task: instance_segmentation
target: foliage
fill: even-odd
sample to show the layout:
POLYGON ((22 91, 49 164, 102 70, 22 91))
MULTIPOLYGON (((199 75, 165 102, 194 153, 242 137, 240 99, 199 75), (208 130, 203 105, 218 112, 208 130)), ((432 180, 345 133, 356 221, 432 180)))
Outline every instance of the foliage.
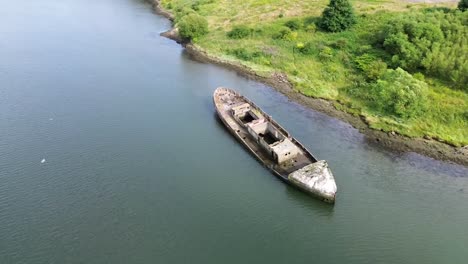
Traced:
POLYGON ((273 35, 273 39, 286 39, 291 33, 292 32, 290 28, 284 26, 280 28, 278 32, 277 32, 273 35))
POLYGON ((179 33, 182 38, 189 40, 193 40, 207 34, 208 32, 208 23, 207 21, 204 17, 199 15, 195 13, 196 14, 189 14, 181 18, 178 24, 179 33))
POLYGON ((421 70, 426 73, 445 80, 453 84, 454 86, 468 91, 468 28, 466 24, 468 20, 468 13, 454 12, 446 12, 438 10, 428 10, 425 12, 413 13, 397 16, 384 26, 381 32, 381 37, 379 42, 392 57, 390 63, 396 67, 401 67, 408 71, 413 72, 421 70))
POLYGON ((368 96, 370 100, 376 107, 379 111, 403 118, 408 118, 416 116, 424 110, 426 106, 426 100, 428 92, 427 84, 425 82, 415 79, 409 73, 398 67, 396 70, 389 69, 378 81, 369 85, 368 96))
POLYGON ((467 10, 468 8, 468 0, 460 0, 460 2, 458 4, 458 9, 462 11, 463 12, 467 10))
POLYGON ((299 30, 301 27, 301 23, 297 20, 291 20, 287 21, 284 25, 292 30, 299 30))
MULTIPOLYGON (((422 137, 426 135, 459 146, 468 145, 468 93, 460 89, 450 89, 456 86, 444 76, 439 75, 420 67, 410 71, 414 80, 422 82, 428 89, 427 98, 423 104, 424 114, 412 113, 407 117, 401 116, 393 111, 388 111, 374 102, 376 96, 372 88, 384 80, 390 85, 394 81, 388 81, 386 67, 394 69, 400 65, 391 61, 393 56, 384 44, 384 29, 400 16, 433 16, 439 12, 447 16, 468 14, 444 8, 421 9, 425 4, 412 4, 411 11, 407 11, 407 2, 358 0, 352 2, 360 14, 356 24, 348 30, 331 34, 316 29, 320 24, 320 14, 329 0, 319 0, 315 2, 299 0, 282 1, 264 0, 162 0, 163 6, 172 5, 171 12, 178 16, 177 10, 186 13, 194 13, 192 2, 199 2, 197 13, 208 19, 211 32, 196 40, 197 46, 214 56, 245 65, 261 76, 270 76, 274 72, 281 72, 287 75, 295 90, 304 95, 331 100, 337 108, 365 118, 371 128, 386 131, 394 131, 410 137, 422 137), (235 41, 226 34, 236 26, 245 26, 251 29, 250 36, 235 41), (284 24, 290 20, 296 20, 303 26, 293 31, 284 24)), ((452 33, 448 37, 442 29, 444 39, 453 38, 454 26, 442 19, 433 23, 450 29, 452 33)), ((464 17, 462 26, 466 27, 468 19, 464 17)), ((453 6, 452 2, 447 4, 442 3, 438 6, 453 6)), ((464 38, 463 34, 458 34, 458 38, 464 38)), ((440 60, 445 63, 450 60, 440 60)))
POLYGON ((349 28, 356 23, 356 18, 354 14, 353 8, 351 4, 348 0, 330 0, 329 5, 325 9, 322 14, 321 20, 319 22, 320 27, 325 30, 331 32, 338 32, 343 31, 349 28))
POLYGON ((355 58, 354 60, 356 64, 356 67, 364 73, 367 79, 372 80, 376 80, 380 78, 386 71, 387 69, 387 64, 381 60, 376 58, 376 57, 366 53, 362 55, 355 58))
POLYGON ((248 51, 247 49, 243 48, 236 48, 228 51, 228 53, 233 55, 238 58, 247 61, 251 61, 255 59, 263 56, 267 56, 267 55, 260 51, 254 50, 256 51, 248 51))
POLYGON ((303 45, 299 47, 298 48, 299 52, 300 52, 305 55, 310 55, 314 53, 315 52, 315 48, 313 44, 314 43, 308 42, 303 45))
POLYGON ((250 35, 252 30, 246 26, 242 25, 238 25, 240 26, 234 26, 232 30, 227 33, 227 36, 232 39, 242 39, 249 36, 250 35))
POLYGON ((333 56, 333 50, 329 47, 327 46, 325 46, 321 48, 319 54, 319 58, 325 61, 326 61, 330 60, 333 56))
POLYGON ((348 42, 346 38, 340 38, 333 43, 333 47, 338 49, 342 49, 346 48, 346 47, 348 44, 348 42))
POLYGON ((306 31, 309 32, 313 33, 314 32, 318 29, 317 28, 316 24, 310 24, 306 26, 306 31))

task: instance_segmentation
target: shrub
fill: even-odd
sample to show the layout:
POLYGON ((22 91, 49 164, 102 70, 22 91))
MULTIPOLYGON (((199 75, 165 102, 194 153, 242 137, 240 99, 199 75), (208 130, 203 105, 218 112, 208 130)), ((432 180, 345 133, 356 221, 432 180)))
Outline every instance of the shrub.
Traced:
POLYGON ((290 20, 288 21, 284 24, 284 25, 292 30, 299 30, 301 27, 301 23, 299 21, 295 20, 290 20))
POLYGON ((249 36, 250 35, 252 30, 246 26, 242 25, 238 26, 234 26, 232 30, 227 33, 227 36, 232 39, 241 39, 249 36))
POLYGON ((190 14, 181 18, 179 24, 178 22, 179 33, 181 37, 187 40, 193 40, 202 36, 208 33, 208 24, 207 20, 203 17, 197 14, 190 14))
POLYGON ((468 8, 468 0, 460 0, 460 2, 458 4, 458 9, 462 11, 463 12, 467 10, 468 8))
POLYGON ((423 74, 418 72, 418 73, 413 74, 413 78, 414 78, 421 81, 425 81, 425 76, 423 74))
POLYGON ((229 50, 228 53, 229 53, 240 59, 247 61, 249 61, 262 56, 263 55, 262 52, 258 51, 249 52, 244 48, 237 48, 235 49, 229 50))
POLYGON ((333 51, 330 47, 326 46, 325 46, 320 50, 319 54, 319 58, 326 61, 330 60, 333 56, 333 51))
POLYGON ((324 10, 322 14, 321 18, 319 22, 320 27, 325 30, 331 32, 338 32, 343 31, 349 28, 356 23, 356 17, 353 10, 352 6, 348 0, 330 0, 329 4, 324 10))
POLYGON ((375 57, 371 55, 366 53, 366 54, 359 56, 355 58, 356 67, 362 71, 368 80, 376 80, 378 79, 386 72, 387 68, 387 64, 381 60, 376 58, 375 57))
POLYGON ((288 34, 283 38, 291 41, 295 41, 297 39, 298 35, 298 33, 296 32, 292 32, 288 34))
POLYGON ((198 2, 194 2, 193 4, 192 2, 191 8, 196 11, 199 11, 200 9, 200 3, 198 2))
POLYGON ((287 27, 282 27, 278 32, 273 35, 273 39, 285 39, 291 32, 291 30, 287 27))
POLYGON ((468 91, 468 44, 466 36, 468 35, 468 27, 465 26, 467 16, 466 12, 453 11, 447 12, 436 9, 428 9, 423 12, 413 13, 398 16, 394 18, 381 29, 379 42, 389 54, 391 58, 390 64, 394 67, 400 67, 408 71, 413 72, 423 71, 425 73, 442 79, 452 84, 456 87, 468 91))
POLYGON ((371 62, 368 67, 363 70, 366 77, 371 80, 376 80, 380 78, 380 77, 384 75, 387 69, 387 64, 381 60, 379 58, 378 60, 371 62))
POLYGON ((305 29, 307 32, 312 32, 310 33, 316 32, 317 27, 316 24, 310 24, 306 26, 305 29))
POLYGON ((177 7, 175 11, 175 21, 176 23, 180 22, 180 21, 183 17, 188 15, 191 14, 197 14, 196 11, 191 8, 187 7, 177 7))
POLYGON ((340 38, 334 42, 332 46, 335 48, 340 49, 341 49, 345 48, 348 44, 348 40, 345 38, 340 38))
POLYGON ((299 52, 305 55, 310 55, 314 53, 315 52, 315 48, 311 42, 308 42, 303 45, 304 46, 298 47, 299 52))
POLYGON ((369 95, 371 100, 379 111, 403 118, 407 118, 414 117, 423 112, 426 106, 426 100, 428 91, 427 84, 424 82, 413 78, 409 73, 398 67, 396 70, 387 70, 381 79, 369 86, 369 95))
POLYGON ((330 64, 328 65, 324 65, 326 66, 322 68, 320 72, 320 76, 326 81, 335 81, 339 78, 340 72, 339 67, 335 66, 337 65, 330 64))

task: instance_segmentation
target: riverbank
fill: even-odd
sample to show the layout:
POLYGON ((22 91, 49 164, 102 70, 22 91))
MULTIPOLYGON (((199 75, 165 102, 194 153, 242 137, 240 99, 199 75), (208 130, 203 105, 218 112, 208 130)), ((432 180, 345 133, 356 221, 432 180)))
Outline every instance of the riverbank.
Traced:
MULTIPOLYGON (((468 147, 454 147, 440 140, 435 140, 429 137, 421 138, 417 138, 401 135, 393 131, 388 132, 371 128, 369 121, 363 115, 354 115, 342 110, 339 103, 335 101, 307 96, 295 89, 293 84, 289 81, 288 76, 284 73, 276 71, 271 73, 260 72, 245 64, 240 62, 227 59, 211 54, 197 45, 190 43, 182 43, 177 33, 175 28, 161 34, 164 36, 170 38, 182 44, 193 59, 202 62, 216 64, 235 71, 244 76, 266 84, 272 87, 285 95, 292 100, 300 103, 305 106, 347 122, 364 134, 369 140, 377 143, 380 145, 393 150, 405 152, 410 151, 441 160, 449 161, 468 166, 468 147)), ((175 16, 170 12, 162 7, 159 0, 152 0, 155 12, 173 21, 175 16)))

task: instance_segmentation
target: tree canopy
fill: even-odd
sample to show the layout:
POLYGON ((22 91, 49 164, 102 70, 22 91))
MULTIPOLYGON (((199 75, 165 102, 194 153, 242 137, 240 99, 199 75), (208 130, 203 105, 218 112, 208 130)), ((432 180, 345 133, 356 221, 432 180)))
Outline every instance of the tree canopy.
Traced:
POLYGON ((450 83, 455 87, 468 91, 468 28, 465 24, 468 18, 468 13, 456 11, 447 12, 430 9, 423 13, 406 14, 394 17, 382 30, 379 42, 391 56, 391 61, 390 63, 392 67, 400 67, 411 72, 416 72, 421 71, 427 74, 443 79, 450 83))
POLYGON ((186 15, 181 18, 178 24, 179 33, 182 38, 189 40, 193 40, 202 36, 208 33, 208 23, 206 19, 202 16, 197 14, 198 13, 192 13, 187 15, 186 15))
POLYGON ((460 2, 458 4, 458 9, 459 9, 464 12, 465 11, 468 9, 468 0, 460 0, 460 2))
POLYGON ((366 88, 368 89, 360 89, 361 96, 367 98, 368 103, 374 106, 373 108, 384 114, 391 115, 401 118, 408 118, 415 117, 422 113, 426 108, 428 91, 427 84, 423 81, 418 80, 401 68, 397 68, 396 70, 390 69, 386 70, 382 77, 375 82, 369 84, 366 88))
POLYGON ((338 32, 343 31, 349 28, 356 23, 356 17, 353 8, 351 4, 348 0, 330 0, 329 4, 324 10, 322 14, 321 18, 319 22, 319 26, 323 29, 330 32, 338 32))

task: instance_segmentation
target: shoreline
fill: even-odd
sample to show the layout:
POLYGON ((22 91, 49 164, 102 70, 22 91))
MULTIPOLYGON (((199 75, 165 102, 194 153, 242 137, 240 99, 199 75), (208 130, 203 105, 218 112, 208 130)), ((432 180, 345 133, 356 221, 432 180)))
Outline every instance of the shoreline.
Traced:
MULTIPOLYGON (((372 129, 362 118, 337 109, 333 106, 334 101, 310 97, 304 95, 294 90, 293 85, 289 82, 286 74, 279 72, 274 72, 269 77, 261 76, 250 68, 240 63, 224 60, 209 54, 202 49, 191 43, 183 43, 174 28, 160 34, 161 36, 171 39, 182 45, 191 58, 199 62, 215 64, 234 71, 247 78, 255 80, 265 84, 269 86, 288 97, 291 100, 311 109, 321 112, 350 124, 370 140, 375 142, 383 147, 402 152, 413 152, 436 159, 460 164, 468 167, 468 146, 458 148, 443 142, 437 141, 433 139, 419 138, 412 138, 392 132, 386 132, 379 130, 372 129)), ((150 0, 156 13, 163 16, 171 21, 175 20, 172 14, 160 6, 160 0, 150 0)))

